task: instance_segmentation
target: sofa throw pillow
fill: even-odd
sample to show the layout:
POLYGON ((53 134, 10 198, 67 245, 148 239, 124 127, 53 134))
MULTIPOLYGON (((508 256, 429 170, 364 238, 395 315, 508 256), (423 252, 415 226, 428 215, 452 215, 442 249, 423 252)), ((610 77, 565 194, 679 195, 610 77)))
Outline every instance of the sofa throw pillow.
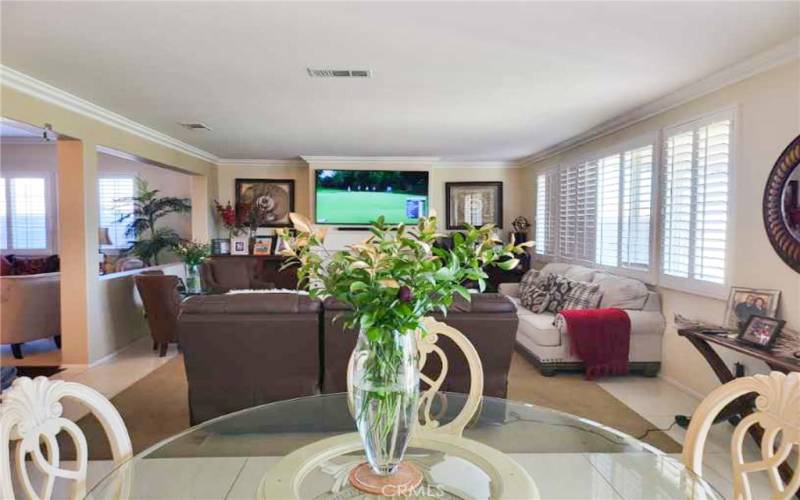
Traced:
POLYGON ((547 278, 542 277, 536 270, 529 270, 523 277, 520 283, 519 295, 522 306, 531 311, 538 314, 544 312, 547 305, 548 292, 547 285, 547 278))
POLYGON ((560 312, 564 308, 564 304, 569 293, 577 282, 571 280, 561 275, 550 275, 548 278, 548 298, 546 307, 546 311, 556 314, 560 312))
POLYGON ((599 285, 595 283, 575 282, 574 286, 570 290, 563 305, 563 310, 576 309, 596 309, 598 306, 602 297, 602 293, 599 288, 599 285))

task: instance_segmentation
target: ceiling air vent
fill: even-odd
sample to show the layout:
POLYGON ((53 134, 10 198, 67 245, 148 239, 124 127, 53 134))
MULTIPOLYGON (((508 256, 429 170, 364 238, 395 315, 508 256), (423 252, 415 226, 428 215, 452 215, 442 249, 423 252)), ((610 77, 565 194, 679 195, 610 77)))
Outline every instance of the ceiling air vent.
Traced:
POLYGON ((330 69, 319 69, 307 68, 307 71, 310 77, 315 78, 367 78, 371 77, 371 70, 352 70, 330 69))
POLYGON ((211 131, 212 129, 204 123, 200 122, 181 122, 180 125, 185 128, 189 130, 204 130, 211 131))

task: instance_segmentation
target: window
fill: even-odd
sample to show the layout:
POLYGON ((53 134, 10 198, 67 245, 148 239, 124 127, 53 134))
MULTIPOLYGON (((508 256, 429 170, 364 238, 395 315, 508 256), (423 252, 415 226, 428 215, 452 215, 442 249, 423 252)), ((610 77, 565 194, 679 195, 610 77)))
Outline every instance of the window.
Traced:
POLYGON ((103 248, 127 248, 130 242, 125 233, 130 220, 118 221, 123 216, 133 214, 133 203, 131 199, 134 195, 135 187, 134 177, 104 177, 99 179, 99 224, 101 228, 108 228, 111 245, 103 245, 103 248))
POLYGON ((684 287, 714 289, 713 285, 724 285, 726 281, 726 266, 728 207, 728 189, 732 131, 732 116, 728 113, 665 131, 664 152, 664 193, 663 210, 664 216, 662 273, 670 284, 684 287))
POLYGON ((558 211, 558 180, 559 176, 557 170, 537 175, 537 195, 535 225, 535 252, 540 255, 547 255, 552 256, 556 255, 557 245, 558 211))
POLYGON ((598 264, 602 266, 627 268, 646 272, 650 270, 652 193, 654 138, 638 139, 636 145, 622 148, 612 154, 562 168, 558 172, 544 173, 537 176, 536 250, 539 255, 552 255, 571 261, 598 264))
POLYGON ((50 249, 50 238, 48 234, 48 207, 49 177, 45 174, 34 175, 28 174, 18 175, 8 175, 0 179, 0 246, 3 250, 46 251, 50 249))

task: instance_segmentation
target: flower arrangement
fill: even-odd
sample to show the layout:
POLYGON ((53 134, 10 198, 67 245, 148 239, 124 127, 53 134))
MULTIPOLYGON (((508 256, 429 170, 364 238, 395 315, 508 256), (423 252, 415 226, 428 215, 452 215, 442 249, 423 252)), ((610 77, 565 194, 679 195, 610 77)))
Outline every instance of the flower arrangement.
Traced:
POLYGON ((419 389, 414 334, 416 330, 425 331, 421 319, 435 310, 446 314, 455 293, 470 301, 470 292, 462 283, 473 280, 483 292, 487 276, 484 266, 495 265, 506 270, 515 268, 519 261, 516 256, 532 243, 502 245, 495 235, 493 224, 477 228, 468 225, 463 232, 453 234, 453 248, 445 249, 435 245, 438 238, 436 214, 432 212, 430 216, 421 218, 416 226, 409 229, 405 225, 389 226, 381 216, 370 226, 371 235, 363 242, 331 254, 324 249, 325 229, 314 228, 306 217, 294 213, 289 216, 297 233, 282 228, 276 231, 286 244, 281 253, 290 258, 284 267, 296 266, 299 283, 308 289, 310 296, 322 298, 333 297, 350 305, 353 310, 345 315, 346 326, 359 329, 360 333, 354 356, 354 374, 353 378, 356 419, 370 464, 377 474, 392 474, 405 451, 405 441, 416 418, 416 403, 419 389))
MULTIPOLYGON (((232 238, 240 234, 243 230, 244 222, 242 218, 233 207, 229 200, 225 206, 221 205, 216 199, 214 202, 217 215, 223 225, 229 232, 231 238, 232 238)), ((243 211, 239 211, 241 214, 243 211)))
POLYGON ((175 252, 187 266, 197 266, 203 263, 211 254, 209 244, 193 241, 186 241, 177 245, 174 250, 175 252))

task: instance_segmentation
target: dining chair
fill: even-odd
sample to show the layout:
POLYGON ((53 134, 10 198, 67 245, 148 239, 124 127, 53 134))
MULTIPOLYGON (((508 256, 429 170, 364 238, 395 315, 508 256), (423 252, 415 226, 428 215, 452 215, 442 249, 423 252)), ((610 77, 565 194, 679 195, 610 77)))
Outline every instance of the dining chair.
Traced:
MULTIPOLYGON (((11 476, 11 443, 16 441, 15 454, 15 472, 26 499, 47 500, 52 497, 56 480, 60 478, 69 482, 71 499, 76 499, 85 497, 88 462, 88 446, 84 434, 74 422, 63 417, 62 399, 73 400, 88 408, 101 424, 110 444, 114 465, 118 466, 132 457, 132 445, 125 425, 120 415, 108 399, 92 388, 76 383, 57 380, 53 381, 41 376, 34 379, 23 377, 17 378, 9 389, 3 392, 0 405, 0 496, 4 499, 15 499, 11 476), (65 432, 76 446, 76 468, 66 468, 62 466, 57 436, 61 431, 65 432), (39 492, 34 486, 28 470, 28 455, 31 462, 43 477, 39 492)), ((124 485, 120 498, 125 498, 128 485, 124 485)))
POLYGON ((702 461, 705 442, 717 415, 731 402, 742 396, 755 393, 756 397, 754 411, 742 419, 734 428, 731 445, 734 500, 750 500, 752 496, 748 474, 763 471, 768 474, 773 499, 789 499, 800 490, 800 457, 794 465, 794 474, 785 484, 779 472, 779 467, 787 462, 794 449, 796 457, 800 449, 800 373, 785 374, 773 371, 769 374, 738 378, 715 389, 701 403, 694 413, 687 431, 683 453, 683 463, 698 476, 702 476, 702 461), (760 444, 761 458, 755 461, 745 461, 743 447, 748 431, 757 425, 764 429, 760 444))
MULTIPOLYGON (((444 323, 426 316, 422 321, 423 328, 417 331, 418 366, 421 380, 428 387, 421 392, 418 405, 420 421, 414 430, 415 435, 423 435, 433 433, 461 437, 466 426, 472 419, 480 406, 484 382, 482 365, 477 351, 467 337, 458 330, 444 323), (470 387, 466 402, 456 418, 442 425, 438 419, 438 415, 431 414, 434 401, 439 395, 439 391, 446 378, 449 367, 447 356, 444 351, 438 344, 440 337, 447 337, 458 347, 466 359, 470 374, 470 387), (442 369, 437 375, 431 377, 422 372, 429 359, 436 356, 442 369)), ((353 406, 353 375, 354 356, 351 354, 347 370, 347 379, 348 393, 351 409, 353 406)))
POLYGON ((159 348, 159 357, 163 357, 167 354, 168 343, 178 342, 178 323, 177 319, 180 311, 181 297, 179 292, 180 278, 174 275, 154 274, 137 274, 134 278, 135 285, 143 304, 146 318, 155 349, 159 348))

